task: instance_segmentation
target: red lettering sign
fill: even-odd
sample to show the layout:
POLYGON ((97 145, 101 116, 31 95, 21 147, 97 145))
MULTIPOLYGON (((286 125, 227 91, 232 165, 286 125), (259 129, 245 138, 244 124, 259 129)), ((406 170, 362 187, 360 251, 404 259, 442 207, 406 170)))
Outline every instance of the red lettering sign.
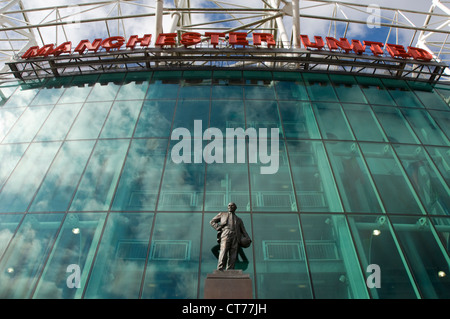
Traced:
POLYGON ((382 47, 384 46, 383 43, 379 42, 369 41, 363 41, 365 45, 370 45, 370 49, 375 56, 378 56, 383 54, 383 52, 381 48, 382 47))
POLYGON ((397 57, 406 58, 410 57, 410 54, 406 52, 403 46, 402 45, 394 44, 386 44, 386 49, 391 56, 393 57, 397 57))
POLYGON ((83 54, 85 50, 97 52, 100 47, 101 43, 103 42, 102 39, 95 39, 93 43, 92 43, 88 40, 82 40, 77 46, 74 51, 80 53, 78 54, 83 54))
POLYGON ((52 44, 44 45, 44 46, 38 50, 37 55, 39 56, 43 56, 45 57, 49 55, 53 50, 54 45, 52 44))
POLYGON ((152 36, 151 34, 146 34, 141 38, 140 38, 136 35, 131 35, 126 45, 127 49, 128 48, 134 49, 136 44, 136 43, 140 43, 141 47, 148 47, 150 44, 152 36))
POLYGON ((362 45, 360 41, 358 40, 354 40, 353 38, 352 43, 352 48, 355 53, 360 54, 364 53, 366 48, 366 45, 362 45))
POLYGON ((315 42, 316 43, 311 43, 308 36, 306 35, 300 35, 301 40, 305 48, 312 47, 310 48, 315 48, 320 50, 324 47, 324 43, 322 37, 318 36, 314 36, 315 42))
MULTIPOLYGON (((327 46, 330 51, 341 50, 347 54, 353 52, 357 54, 364 54, 368 46, 373 55, 380 56, 384 54, 382 48, 386 45, 386 50, 389 55, 394 58, 405 59, 413 59, 419 61, 430 61, 434 58, 431 53, 424 49, 413 47, 405 47, 398 44, 385 44, 375 41, 361 41, 353 39, 350 44, 348 38, 342 38, 326 37, 326 42, 327 46)), ((91 43, 88 39, 80 41, 73 51, 83 55, 87 51, 97 52, 101 48, 107 51, 114 49, 121 49, 126 41, 126 48, 132 50, 139 43, 141 47, 147 47, 151 44, 152 34, 146 34, 142 37, 135 35, 130 36, 127 42, 125 38, 121 36, 115 36, 104 39, 96 39, 91 43)), ((73 46, 69 40, 56 47, 54 44, 47 44, 41 47, 35 46, 29 48, 22 56, 23 60, 35 57, 46 57, 50 55, 58 56, 64 53, 70 54, 73 46)), ((196 45, 209 39, 209 44, 216 48, 220 41, 225 41, 226 33, 218 32, 207 32, 203 35, 196 32, 186 32, 181 35, 180 43, 186 47, 196 45)), ((271 33, 256 33, 252 33, 254 47, 261 46, 264 41, 268 48, 276 47, 276 41, 271 33)), ((163 48, 166 46, 177 47, 177 33, 160 33, 156 39, 155 46, 163 48)), ((249 45, 248 36, 247 32, 229 32, 228 44, 234 47, 237 45, 245 47, 249 45)), ((310 48, 321 50, 325 47, 323 38, 315 35, 312 43, 307 35, 300 35, 300 39, 306 49, 310 48)))
POLYGON ((124 38, 120 36, 113 36, 115 37, 110 37, 105 39, 101 44, 102 47, 107 51, 108 51, 111 49, 117 49, 121 47, 125 42, 125 38, 124 38))
POLYGON ((241 45, 245 47, 245 46, 249 44, 247 39, 247 33, 245 32, 230 32, 229 35, 229 44, 233 46, 233 47, 236 45, 241 45))
POLYGON ((60 45, 53 50, 52 53, 54 56, 58 56, 63 53, 71 53, 71 51, 72 45, 70 41, 66 42, 65 42, 60 45))
POLYGON ((176 45, 176 39, 177 33, 162 33, 160 34, 159 34, 156 42, 155 45, 158 46, 162 47, 167 45, 174 46, 176 45))
POLYGON ((210 43, 215 49, 218 44, 219 44, 219 41, 220 37, 225 37, 226 35, 225 33, 213 32, 206 32, 205 35, 206 37, 210 37, 210 43))
POLYGON ((261 44, 262 41, 266 42, 268 47, 275 47, 276 45, 276 43, 274 39, 272 34, 268 33, 253 33, 253 45, 257 46, 261 45, 261 44))
POLYGON ((423 49, 414 47, 408 47, 408 52, 411 56, 413 59, 421 61, 429 61, 433 59, 433 56, 427 51, 423 49))
POLYGON ((351 46, 346 38, 340 38, 339 42, 337 39, 336 39, 332 37, 326 37, 326 39, 327 45, 330 50, 335 50, 339 47, 345 51, 347 53, 348 53, 352 50, 352 46, 351 46))
POLYGON ((185 47, 198 44, 201 42, 201 34, 196 32, 187 32, 183 34, 182 34, 181 38, 180 43, 184 45, 185 47))
POLYGON ((21 57, 22 59, 26 59, 37 56, 37 51, 38 53, 39 47, 37 46, 32 46, 34 47, 30 47, 21 57))

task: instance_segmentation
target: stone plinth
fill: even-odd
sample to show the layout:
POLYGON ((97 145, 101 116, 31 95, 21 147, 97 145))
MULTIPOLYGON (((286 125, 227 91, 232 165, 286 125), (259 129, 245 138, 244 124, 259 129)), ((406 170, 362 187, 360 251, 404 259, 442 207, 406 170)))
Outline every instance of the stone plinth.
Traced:
POLYGON ((205 281, 204 294, 204 299, 253 299, 252 288, 252 282, 249 274, 245 274, 240 270, 229 270, 221 271, 215 270, 212 274, 208 274, 205 281))

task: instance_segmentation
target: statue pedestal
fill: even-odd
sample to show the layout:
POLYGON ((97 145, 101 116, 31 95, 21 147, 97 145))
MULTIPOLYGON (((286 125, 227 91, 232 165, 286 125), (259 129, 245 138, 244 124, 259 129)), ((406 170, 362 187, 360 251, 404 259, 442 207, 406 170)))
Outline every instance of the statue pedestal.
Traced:
POLYGON ((249 274, 245 274, 240 270, 226 270, 222 271, 216 270, 212 274, 208 274, 205 281, 204 294, 204 299, 253 299, 252 282, 249 274))

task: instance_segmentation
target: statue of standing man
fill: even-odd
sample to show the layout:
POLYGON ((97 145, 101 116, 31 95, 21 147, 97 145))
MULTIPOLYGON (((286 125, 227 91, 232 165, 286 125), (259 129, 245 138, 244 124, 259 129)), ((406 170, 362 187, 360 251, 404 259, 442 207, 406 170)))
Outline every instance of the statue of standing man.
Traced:
POLYGON ((251 240, 246 231, 242 219, 235 215, 237 207, 235 203, 228 203, 228 212, 221 212, 214 217, 210 222, 211 226, 218 231, 217 237, 220 244, 220 249, 217 270, 223 270, 234 269, 239 246, 246 248, 250 246, 251 240))

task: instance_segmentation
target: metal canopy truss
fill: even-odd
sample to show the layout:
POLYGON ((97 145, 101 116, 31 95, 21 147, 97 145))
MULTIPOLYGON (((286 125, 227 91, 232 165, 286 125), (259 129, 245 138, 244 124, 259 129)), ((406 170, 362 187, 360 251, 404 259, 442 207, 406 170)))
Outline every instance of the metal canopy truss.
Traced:
POLYGON ((394 76, 429 81, 447 79, 448 68, 443 67, 450 62, 450 48, 448 44, 450 13, 445 1, 428 0, 429 11, 371 5, 375 1, 357 2, 326 0, 251 0, 244 2, 237 0, 156 0, 151 2, 139 0, 109 0, 48 7, 32 8, 33 0, 0 0, 0 82, 6 81, 68 74, 70 72, 81 73, 106 71, 120 68, 135 69, 175 66, 193 66, 248 67, 299 69, 314 71, 346 72, 394 76), (144 50, 100 51, 96 54, 90 54, 40 58, 24 61, 19 58, 29 47, 50 44, 58 45, 66 41, 76 42, 82 39, 105 38, 111 36, 122 36, 126 38, 133 34, 153 34, 153 42, 159 33, 177 33, 192 32, 204 33, 209 31, 230 32, 265 32, 273 33, 277 47, 270 50, 248 46, 244 52, 225 47, 213 50, 203 43, 192 50, 180 46, 169 50, 150 48, 144 50), (378 58, 367 54, 355 56, 338 52, 307 50, 301 49, 299 34, 327 36, 372 40, 422 48, 432 52, 435 60, 431 62, 422 62, 390 58, 388 54, 378 58), (377 37, 373 39, 368 36, 362 39, 360 35, 361 28, 377 37))
POLYGON ((278 70, 315 71, 325 71, 331 73, 343 73, 384 76, 413 80, 436 82, 441 76, 447 65, 436 61, 423 62, 365 55, 348 54, 322 50, 289 49, 277 48, 224 48, 206 48, 180 48, 166 49, 154 48, 82 54, 62 55, 56 57, 36 58, 8 63, 15 77, 22 80, 34 80, 67 75, 148 70, 156 69, 217 68, 226 68, 278 70))
POLYGON ((11 60, 18 51, 25 50, 32 46, 37 45, 34 34, 32 29, 26 28, 22 29, 21 27, 26 26, 30 24, 22 3, 20 0, 16 0, 12 1, 0 1, 0 76, 4 75, 8 70, 4 63, 11 60), (8 13, 10 9, 17 7, 21 10, 15 12, 15 14, 8 13), (4 2, 6 5, 3 6, 4 2))
POLYGON ((433 0, 430 8, 424 23, 424 29, 419 34, 416 46, 427 50, 434 53, 435 58, 440 60, 448 64, 450 63, 450 43, 448 42, 449 32, 439 32, 436 30, 442 30, 447 31, 450 27, 450 9, 445 5, 450 3, 449 1, 439 1, 433 0))

